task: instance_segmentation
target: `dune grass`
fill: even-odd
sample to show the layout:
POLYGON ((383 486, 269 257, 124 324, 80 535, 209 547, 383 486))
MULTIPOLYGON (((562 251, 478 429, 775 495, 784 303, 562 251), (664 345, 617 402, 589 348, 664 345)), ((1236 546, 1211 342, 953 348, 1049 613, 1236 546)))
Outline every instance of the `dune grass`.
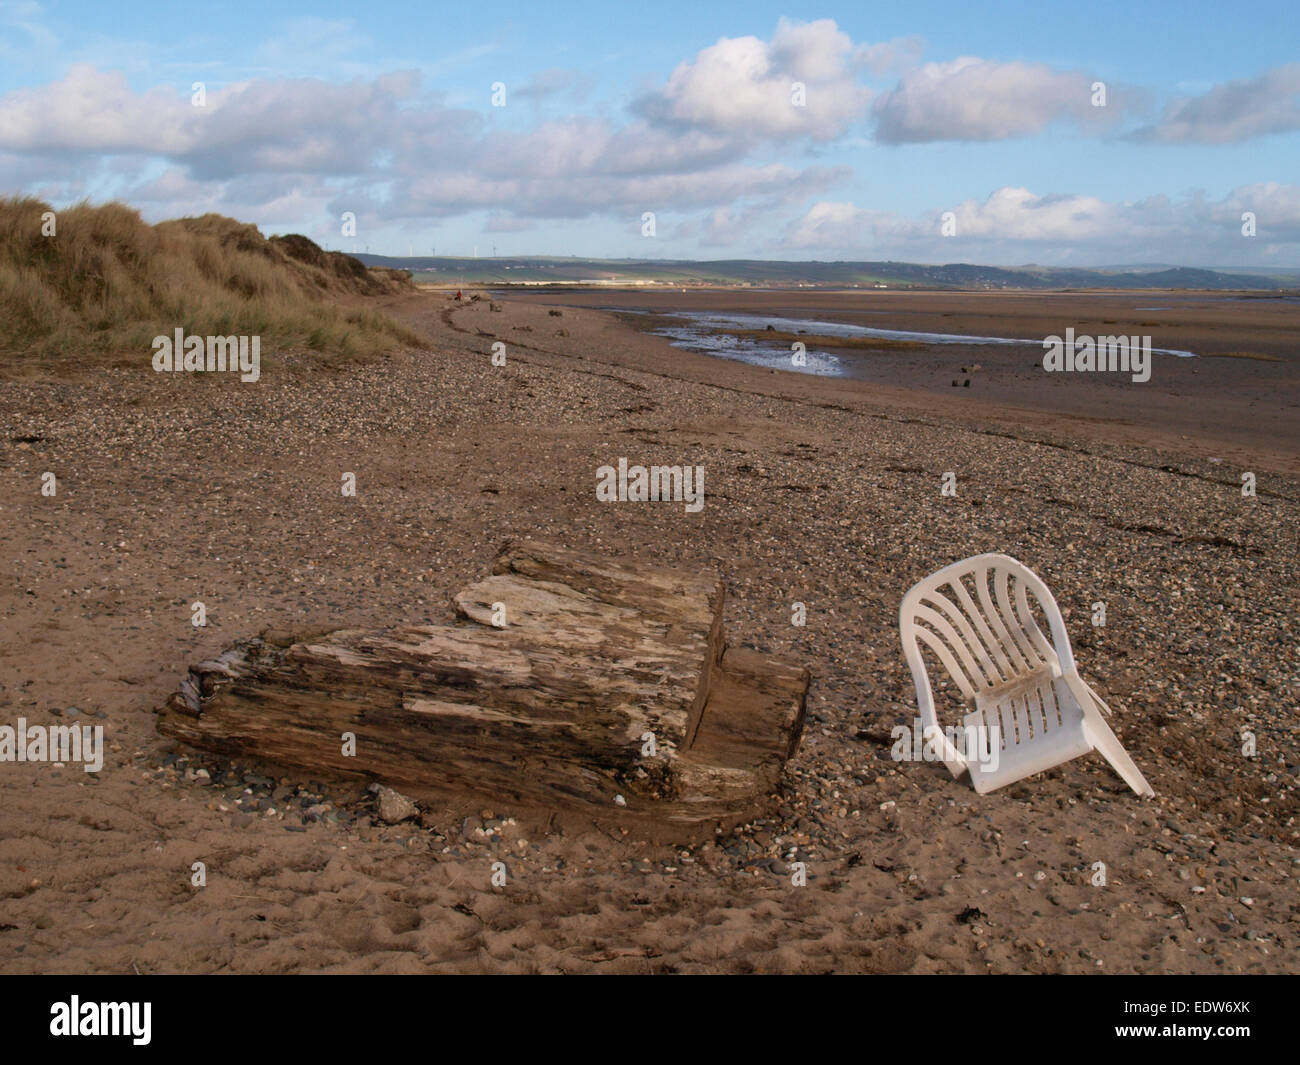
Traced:
POLYGON ((397 271, 371 271, 349 256, 324 251, 305 237, 266 238, 253 226, 214 214, 148 225, 135 210, 119 203, 81 204, 55 214, 53 235, 46 235, 51 207, 33 198, 0 198, 0 373, 7 376, 123 364, 148 365, 153 337, 182 328, 188 335, 260 335, 265 363, 274 364, 276 352, 293 349, 324 361, 363 361, 419 339, 359 299, 338 299, 398 292, 410 287, 409 276, 397 271))

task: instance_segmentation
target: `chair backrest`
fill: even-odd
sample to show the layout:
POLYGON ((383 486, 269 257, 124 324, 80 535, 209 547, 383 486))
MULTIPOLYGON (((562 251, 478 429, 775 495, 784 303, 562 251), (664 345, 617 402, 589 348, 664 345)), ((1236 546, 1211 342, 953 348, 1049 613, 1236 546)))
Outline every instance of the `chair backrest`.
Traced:
POLYGON ((935 653, 968 702, 983 693, 1048 668, 1055 675, 1075 670, 1067 633, 1058 606, 1045 584, 1028 568, 1009 556, 994 553, 980 555, 949 565, 916 584, 906 595, 900 607, 900 630, 906 658, 913 673, 922 710, 933 714, 932 696, 921 649, 922 643, 935 653), (1037 624, 1030 603, 1030 597, 1041 607, 1051 630, 1050 642, 1037 624))

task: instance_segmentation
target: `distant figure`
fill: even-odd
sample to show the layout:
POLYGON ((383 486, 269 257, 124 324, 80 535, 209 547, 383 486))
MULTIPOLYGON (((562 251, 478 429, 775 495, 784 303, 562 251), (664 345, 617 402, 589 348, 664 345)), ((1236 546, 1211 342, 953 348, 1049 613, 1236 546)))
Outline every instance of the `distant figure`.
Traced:
POLYGON ((462 291, 458 290, 455 297, 456 301, 462 301, 462 291))

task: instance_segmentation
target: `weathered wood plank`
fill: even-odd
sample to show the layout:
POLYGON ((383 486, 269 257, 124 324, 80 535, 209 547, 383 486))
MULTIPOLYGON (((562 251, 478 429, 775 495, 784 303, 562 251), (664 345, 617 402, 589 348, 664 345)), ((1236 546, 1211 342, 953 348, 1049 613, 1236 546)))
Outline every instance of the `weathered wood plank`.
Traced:
POLYGON ((803 726, 810 675, 808 670, 778 658, 742 648, 727 648, 715 673, 700 726, 680 763, 679 810, 665 809, 667 819, 745 821, 761 815, 778 789, 782 769, 797 747, 803 726))
POLYGON ((419 795, 485 794, 534 806, 570 805, 613 818, 650 818, 681 826, 746 818, 766 804, 799 737, 808 671, 750 652, 722 648, 722 582, 709 576, 635 567, 552 545, 532 543, 507 546, 488 577, 453 597, 463 624, 307 633, 265 633, 194 667, 159 715, 160 732, 226 754, 381 780, 419 795), (357 738, 354 757, 342 750, 345 732, 357 738), (653 757, 641 750, 646 732, 656 739, 653 757))

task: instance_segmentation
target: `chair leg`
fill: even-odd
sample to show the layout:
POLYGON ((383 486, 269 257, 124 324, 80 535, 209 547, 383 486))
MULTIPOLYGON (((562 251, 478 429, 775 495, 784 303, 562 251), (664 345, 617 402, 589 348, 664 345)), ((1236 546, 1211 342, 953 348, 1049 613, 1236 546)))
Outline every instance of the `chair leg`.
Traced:
POLYGON ((1103 755, 1115 770, 1134 792, 1143 797, 1154 797, 1154 791, 1113 732, 1099 714, 1095 713, 1085 713, 1084 726, 1093 748, 1103 755))

